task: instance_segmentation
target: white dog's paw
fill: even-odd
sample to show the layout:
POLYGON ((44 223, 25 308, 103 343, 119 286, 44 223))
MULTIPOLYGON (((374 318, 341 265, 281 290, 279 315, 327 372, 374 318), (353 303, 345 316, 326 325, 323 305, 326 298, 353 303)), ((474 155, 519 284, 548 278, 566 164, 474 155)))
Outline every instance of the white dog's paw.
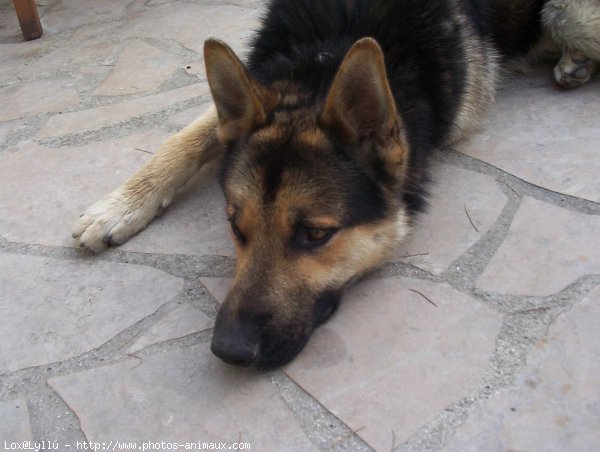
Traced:
POLYGON ((132 236, 147 226, 158 213, 161 208, 166 206, 167 201, 161 202, 148 196, 142 199, 124 195, 122 191, 118 189, 93 205, 80 217, 73 230, 73 238, 78 240, 79 246, 95 252, 100 252, 108 246, 115 246, 123 244, 132 236))

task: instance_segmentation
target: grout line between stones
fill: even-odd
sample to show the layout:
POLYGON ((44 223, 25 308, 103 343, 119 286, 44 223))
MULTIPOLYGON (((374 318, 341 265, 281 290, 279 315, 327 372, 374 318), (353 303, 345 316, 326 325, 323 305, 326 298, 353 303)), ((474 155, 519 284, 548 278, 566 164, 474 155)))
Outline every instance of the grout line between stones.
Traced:
POLYGON ((501 186, 509 189, 514 194, 518 196, 528 196, 541 201, 579 213, 591 215, 600 215, 600 203, 593 201, 557 192, 551 190, 526 181, 515 176, 493 165, 462 153, 452 148, 448 148, 435 154, 434 159, 455 166, 495 177, 497 181, 501 186))
POLYGON ((480 239, 453 262, 449 266, 445 271, 440 274, 440 279, 447 282, 454 287, 463 290, 469 290, 473 285, 475 281, 483 272, 505 239, 514 218, 520 205, 521 199, 515 196, 511 196, 508 200, 495 223, 480 239))
POLYGON ((75 412, 58 393, 45 382, 41 382, 30 388, 27 396, 27 403, 33 439, 37 442, 51 441, 60 445, 67 444, 73 444, 77 441, 87 441, 87 438, 81 427, 81 421, 75 412))
MULTIPOLYGON (((39 138, 34 140, 40 144, 53 147, 70 146, 78 146, 92 142, 103 140, 108 135, 113 139, 119 138, 141 128, 157 128, 166 129, 171 132, 170 128, 165 126, 166 122, 171 115, 187 109, 205 104, 210 100, 209 94, 203 94, 173 104, 153 112, 136 115, 115 123, 95 129, 79 133, 68 134, 55 137, 39 138)), ((185 86, 191 86, 195 83, 193 83, 185 86)))
POLYGON ((39 144, 51 147, 72 146, 79 146, 94 142, 99 142, 106 139, 107 135, 112 139, 117 139, 138 131, 149 129, 155 130, 159 129, 174 134, 182 128, 167 122, 170 116, 194 107, 204 105, 210 101, 210 96, 204 94, 178 102, 153 112, 137 115, 115 123, 85 132, 68 134, 55 137, 41 138, 35 138, 52 114, 45 113, 27 118, 22 122, 15 120, 7 121, 24 130, 17 132, 11 131, 4 143, 0 145, 0 156, 21 142, 27 140, 32 140, 39 144))
POLYGON ((46 257, 69 260, 100 261, 147 266, 161 270, 173 276, 184 279, 196 279, 202 277, 212 277, 225 278, 233 276, 235 265, 235 259, 227 256, 212 255, 200 256, 193 255, 145 253, 113 249, 109 249, 102 253, 96 255, 79 249, 68 247, 11 242, 0 237, 0 253, 46 257))
POLYGON ((291 412, 310 441, 322 451, 350 451, 355 452, 370 451, 374 450, 366 443, 348 426, 326 408, 315 398, 301 387, 282 370, 265 373, 265 377, 269 380, 274 388, 291 412))

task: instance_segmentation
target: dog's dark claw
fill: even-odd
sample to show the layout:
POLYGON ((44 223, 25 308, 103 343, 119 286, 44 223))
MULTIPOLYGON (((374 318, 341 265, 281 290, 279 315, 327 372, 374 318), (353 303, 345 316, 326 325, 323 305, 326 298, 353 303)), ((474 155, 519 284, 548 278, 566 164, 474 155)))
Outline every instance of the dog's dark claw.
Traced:
POLYGON ((119 246, 124 242, 116 240, 115 240, 111 234, 107 242, 108 245, 114 247, 119 246))

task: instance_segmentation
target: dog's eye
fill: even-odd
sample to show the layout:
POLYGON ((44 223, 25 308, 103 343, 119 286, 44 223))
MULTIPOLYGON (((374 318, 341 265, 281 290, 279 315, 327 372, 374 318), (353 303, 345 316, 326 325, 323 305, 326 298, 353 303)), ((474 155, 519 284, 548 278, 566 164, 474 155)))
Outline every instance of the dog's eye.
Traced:
POLYGON ((234 220, 230 219, 229 221, 231 226, 232 231, 234 234, 237 240, 242 244, 246 243, 246 238, 242 232, 240 230, 234 220))
POLYGON ((330 232, 330 230, 325 229, 311 228, 307 228, 306 231, 307 240, 311 242, 320 241, 326 238, 330 232))
POLYGON ((300 248, 307 249, 312 249, 323 245, 329 241, 329 240, 337 230, 332 228, 324 229, 312 227, 300 226, 297 230, 294 240, 295 244, 300 248))

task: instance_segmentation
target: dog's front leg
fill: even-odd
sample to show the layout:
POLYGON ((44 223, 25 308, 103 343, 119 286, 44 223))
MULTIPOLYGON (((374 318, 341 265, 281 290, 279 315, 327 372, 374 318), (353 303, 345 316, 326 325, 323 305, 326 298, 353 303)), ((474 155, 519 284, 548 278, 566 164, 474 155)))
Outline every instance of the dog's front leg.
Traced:
POLYGON ((168 139, 155 154, 136 174, 114 191, 90 207, 80 218, 73 231, 73 238, 78 239, 80 246, 95 251, 101 251, 109 245, 120 245, 145 227, 155 218, 160 211, 168 205, 181 187, 205 164, 220 158, 224 152, 217 138, 217 112, 212 105, 209 110, 181 131, 168 139))

